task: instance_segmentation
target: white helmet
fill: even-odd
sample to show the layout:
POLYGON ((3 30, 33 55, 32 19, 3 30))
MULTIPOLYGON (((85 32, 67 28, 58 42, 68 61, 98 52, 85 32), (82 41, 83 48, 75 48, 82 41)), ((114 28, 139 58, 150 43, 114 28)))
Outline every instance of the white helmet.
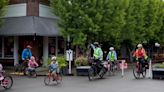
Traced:
POLYGON ((3 70, 3 67, 1 63, 0 66, 0 70, 3 70))
POLYGON ((113 50, 114 50, 114 47, 111 47, 108 49, 113 50))
POLYGON ((138 44, 137 47, 139 48, 143 47, 142 44, 138 44))
POLYGON ((53 56, 51 59, 52 61, 56 60, 56 56, 53 56))

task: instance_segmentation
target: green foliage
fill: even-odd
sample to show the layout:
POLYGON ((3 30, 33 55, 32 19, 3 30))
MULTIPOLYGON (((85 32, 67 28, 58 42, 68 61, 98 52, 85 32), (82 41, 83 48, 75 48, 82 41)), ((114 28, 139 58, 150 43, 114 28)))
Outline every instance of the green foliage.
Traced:
MULTIPOLYGON (((65 68, 68 64, 65 57, 63 56, 57 56, 57 60, 59 68, 62 69, 60 68, 65 68)), ((51 58, 48 58, 47 60, 48 64, 47 62, 48 66, 51 64, 51 58)))
POLYGON ((65 68, 68 64, 66 61, 65 57, 63 56, 58 56, 57 59, 60 70, 61 68, 65 68))
POLYGON ((84 66, 88 65, 88 59, 85 57, 83 56, 79 56, 81 57, 76 58, 75 63, 76 66, 84 66))
POLYGON ((51 63, 51 58, 48 58, 47 61, 47 62, 48 67, 51 63))
POLYGON ((156 68, 164 68, 164 62, 162 63, 154 64, 153 67, 156 68))
POLYGON ((84 46, 87 42, 99 41, 100 42, 107 42, 113 45, 117 48, 119 48, 121 44, 122 43, 126 41, 132 42, 128 45, 132 46, 136 46, 135 45, 144 41, 150 42, 153 41, 164 42, 164 37, 163 39, 164 31, 164 1, 160 0, 51 0, 51 4, 52 10, 55 15, 59 16, 60 20, 60 25, 62 33, 65 38, 69 34, 73 40, 73 44, 76 45, 84 46))
MULTIPOLYGON (((4 15, 5 11, 5 7, 7 6, 8 2, 8 0, 0 0, 0 17, 1 19, 4 15)), ((3 21, 4 20, 0 19, 0 27, 2 25, 3 21)))

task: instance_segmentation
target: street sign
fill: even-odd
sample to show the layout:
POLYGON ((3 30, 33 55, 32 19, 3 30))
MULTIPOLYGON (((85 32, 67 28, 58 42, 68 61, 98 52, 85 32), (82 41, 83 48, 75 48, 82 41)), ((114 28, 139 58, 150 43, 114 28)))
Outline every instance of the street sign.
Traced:
POLYGON ((66 51, 66 60, 69 61, 73 61, 73 51, 70 49, 66 51))
POLYGON ((72 71, 71 69, 72 67, 71 68, 71 63, 73 60, 73 51, 70 49, 66 51, 66 60, 69 61, 69 74, 72 74, 71 70, 72 71))

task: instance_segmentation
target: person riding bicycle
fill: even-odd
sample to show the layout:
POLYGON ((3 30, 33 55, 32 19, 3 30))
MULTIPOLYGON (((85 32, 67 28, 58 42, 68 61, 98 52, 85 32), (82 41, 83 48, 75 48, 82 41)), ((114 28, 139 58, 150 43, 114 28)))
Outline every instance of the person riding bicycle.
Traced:
POLYGON ((28 65, 28 61, 31 57, 32 55, 31 48, 33 48, 29 45, 28 44, 24 50, 23 49, 22 56, 21 55, 22 59, 23 62, 21 62, 22 64, 21 63, 22 70, 20 71, 24 72, 25 75, 25 70, 28 65))
POLYGON ((114 47, 110 47, 109 50, 110 50, 106 58, 106 60, 110 61, 108 62, 114 64, 115 66, 117 58, 117 54, 115 50, 114 51, 114 47))
POLYGON ((148 56, 147 57, 146 52, 142 45, 143 44, 139 44, 137 45, 138 49, 136 49, 136 50, 133 55, 133 56, 137 62, 138 61, 143 67, 144 63, 144 60, 147 60, 148 56))
POLYGON ((51 59, 50 70, 49 71, 52 75, 54 81, 57 75, 57 73, 59 73, 58 63, 57 60, 56 56, 53 56, 51 59))
POLYGON ((39 66, 37 62, 36 61, 34 56, 31 56, 30 60, 28 62, 28 72, 31 73, 31 72, 36 70, 34 69, 39 66))
POLYGON ((102 68, 102 63, 101 65, 103 58, 103 52, 101 48, 100 47, 98 42, 94 42, 94 44, 91 44, 91 46, 94 51, 93 55, 94 59, 94 61, 97 65, 99 69, 98 71, 100 71, 101 66, 102 68))

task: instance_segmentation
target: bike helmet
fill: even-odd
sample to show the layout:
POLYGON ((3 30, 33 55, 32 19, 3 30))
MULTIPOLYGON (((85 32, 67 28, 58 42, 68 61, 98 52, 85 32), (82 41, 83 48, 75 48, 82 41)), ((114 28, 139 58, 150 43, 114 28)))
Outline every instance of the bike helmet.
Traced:
POLYGON ((33 56, 32 55, 30 59, 32 60, 35 60, 35 57, 33 56))
POLYGON ((113 50, 114 50, 114 47, 111 47, 108 49, 113 50))
POLYGON ((98 42, 94 42, 94 45, 98 45, 99 43, 98 42))
POLYGON ((51 61, 56 61, 56 56, 53 56, 51 59, 51 61))
POLYGON ((94 42, 94 44, 97 48, 99 45, 99 43, 98 42, 94 42))
POLYGON ((142 48, 143 47, 142 44, 138 44, 137 46, 138 48, 142 48))

